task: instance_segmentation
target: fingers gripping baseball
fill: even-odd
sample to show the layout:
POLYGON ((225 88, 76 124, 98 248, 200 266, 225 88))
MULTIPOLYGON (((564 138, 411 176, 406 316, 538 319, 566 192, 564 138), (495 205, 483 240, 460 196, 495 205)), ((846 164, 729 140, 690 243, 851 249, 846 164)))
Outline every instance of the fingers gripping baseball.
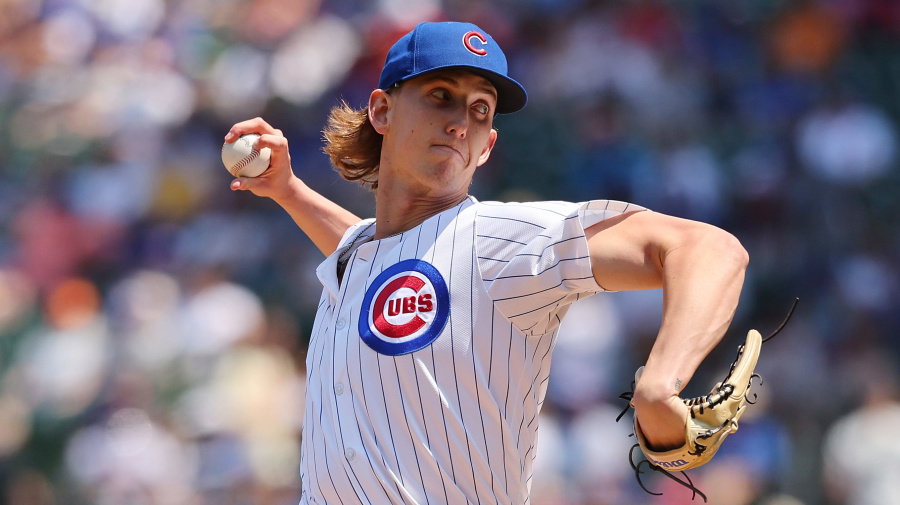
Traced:
POLYGON ((257 118, 237 123, 226 133, 224 149, 229 145, 239 141, 239 139, 253 138, 253 148, 254 152, 270 151, 268 167, 254 177, 249 177, 237 172, 232 172, 237 176, 230 186, 232 190, 248 190, 257 195, 277 199, 288 192, 290 184, 295 177, 292 170, 288 142, 281 130, 273 127, 261 118, 257 118), (258 138, 246 137, 249 135, 258 135, 258 138))

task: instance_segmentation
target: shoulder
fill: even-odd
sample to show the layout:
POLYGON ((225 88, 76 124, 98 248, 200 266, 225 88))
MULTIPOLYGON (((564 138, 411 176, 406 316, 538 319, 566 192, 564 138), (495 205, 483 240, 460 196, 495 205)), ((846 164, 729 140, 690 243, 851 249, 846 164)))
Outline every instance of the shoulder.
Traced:
POLYGON ((608 218, 635 211, 646 210, 646 208, 632 203, 613 200, 591 200, 582 202, 554 201, 519 202, 500 202, 492 201, 478 202, 476 206, 478 218, 481 224, 493 221, 500 225, 512 223, 525 223, 540 227, 548 227, 560 222, 575 219, 579 220, 586 227, 608 218))
POLYGON ((501 226, 515 223, 528 224, 541 227, 545 227, 551 224, 572 217, 577 211, 580 204, 571 202, 559 201, 515 202, 505 202, 487 201, 478 203, 476 207, 479 224, 494 222, 501 226))

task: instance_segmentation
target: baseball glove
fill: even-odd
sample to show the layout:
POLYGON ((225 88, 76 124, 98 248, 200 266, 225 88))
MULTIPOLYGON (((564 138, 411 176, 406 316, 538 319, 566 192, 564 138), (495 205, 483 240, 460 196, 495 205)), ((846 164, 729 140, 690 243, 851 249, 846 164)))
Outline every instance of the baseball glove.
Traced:
MULTIPOLYGON (((756 396, 750 397, 751 384, 755 377, 762 384, 762 378, 754 372, 763 343, 776 335, 785 326, 797 304, 796 299, 784 323, 764 340, 757 330, 750 330, 744 343, 738 347, 737 355, 724 379, 713 387, 709 395, 683 400, 688 409, 686 421, 686 442, 682 447, 660 453, 650 448, 635 418, 633 429, 637 443, 632 448, 630 457, 640 486, 650 494, 659 495, 648 490, 641 480, 642 466, 646 465, 652 470, 660 472, 692 490, 695 498, 698 494, 706 502, 706 496, 697 489, 684 471, 703 465, 711 460, 727 436, 738 430, 738 422, 748 404, 753 404, 756 396), (634 449, 639 447, 647 460, 634 464, 634 449), (671 471, 682 472, 685 481, 675 477, 671 471)), ((617 421, 628 411, 633 394, 634 385, 640 377, 643 367, 637 371, 631 391, 623 394, 619 397, 629 401, 629 406, 618 416, 617 421)))

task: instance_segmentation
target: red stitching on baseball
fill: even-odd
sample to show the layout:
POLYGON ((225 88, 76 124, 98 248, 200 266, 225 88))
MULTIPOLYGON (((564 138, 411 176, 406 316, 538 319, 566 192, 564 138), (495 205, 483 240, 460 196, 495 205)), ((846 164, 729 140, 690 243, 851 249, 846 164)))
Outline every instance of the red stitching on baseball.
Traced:
POLYGON ((232 166, 230 171, 233 175, 237 176, 240 171, 260 155, 260 151, 254 148, 249 155, 248 155, 232 166))

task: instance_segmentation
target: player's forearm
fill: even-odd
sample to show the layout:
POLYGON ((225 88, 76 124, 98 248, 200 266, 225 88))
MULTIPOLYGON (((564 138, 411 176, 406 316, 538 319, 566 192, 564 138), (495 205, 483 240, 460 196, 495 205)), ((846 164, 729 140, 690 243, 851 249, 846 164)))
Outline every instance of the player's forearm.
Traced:
POLYGON ((732 235, 713 227, 703 226, 690 237, 671 250, 662 251, 663 293, 663 317, 659 333, 647 361, 642 382, 646 393, 658 399, 666 396, 677 395, 689 381, 702 361, 721 340, 730 324, 738 304, 748 260, 747 252, 732 235))
POLYGON ((277 203, 290 215, 295 222, 322 252, 327 256, 335 251, 345 231, 361 219, 357 216, 310 188, 299 179, 293 178, 286 193, 272 199, 277 203))
POLYGON ((687 409, 678 396, 702 361, 723 337, 733 317, 742 288, 747 261, 747 254, 734 237, 720 230, 704 225, 693 231, 675 247, 661 252, 660 260, 663 276, 663 317, 660 330, 635 391, 633 402, 638 420, 650 445, 661 450, 677 448, 684 444, 687 409))

